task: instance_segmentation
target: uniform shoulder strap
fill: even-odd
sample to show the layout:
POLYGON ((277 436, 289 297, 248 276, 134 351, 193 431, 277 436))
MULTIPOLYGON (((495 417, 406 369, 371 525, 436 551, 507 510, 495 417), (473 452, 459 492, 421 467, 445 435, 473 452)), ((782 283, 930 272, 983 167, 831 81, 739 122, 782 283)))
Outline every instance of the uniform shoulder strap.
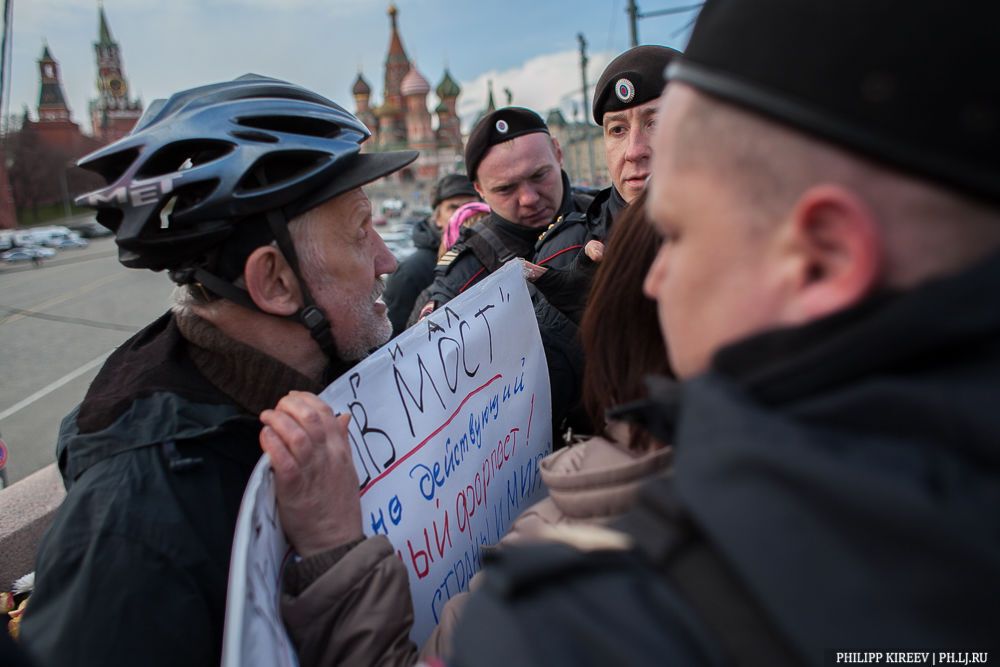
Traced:
POLYGON ((489 273, 493 273, 510 260, 517 256, 488 225, 478 223, 469 229, 464 244, 474 253, 476 257, 489 273))
POLYGON ((617 526, 630 536, 635 546, 689 603, 719 642, 725 652, 736 665, 769 667, 804 664, 803 660, 789 642, 780 634, 767 613, 717 550, 693 522, 690 515, 679 503, 670 478, 648 484, 634 509, 617 526))

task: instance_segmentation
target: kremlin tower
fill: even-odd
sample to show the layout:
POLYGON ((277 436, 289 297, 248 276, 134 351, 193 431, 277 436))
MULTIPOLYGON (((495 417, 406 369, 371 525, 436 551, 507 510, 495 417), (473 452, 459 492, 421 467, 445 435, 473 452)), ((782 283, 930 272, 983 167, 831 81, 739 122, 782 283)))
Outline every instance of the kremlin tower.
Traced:
POLYGON ((99 7, 99 39, 94 45, 96 51, 98 75, 97 81, 98 97, 91 101, 90 110, 93 136, 103 143, 110 143, 128 134, 142 115, 142 103, 136 99, 130 99, 127 81, 124 74, 119 47, 111 35, 102 3, 99 7))

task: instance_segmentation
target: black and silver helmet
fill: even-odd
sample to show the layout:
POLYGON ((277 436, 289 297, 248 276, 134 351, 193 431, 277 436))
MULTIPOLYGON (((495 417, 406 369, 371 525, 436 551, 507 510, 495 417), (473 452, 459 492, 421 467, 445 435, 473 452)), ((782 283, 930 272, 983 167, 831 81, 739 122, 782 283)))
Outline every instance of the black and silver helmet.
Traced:
MULTIPOLYGON (((97 209, 97 221, 115 232, 121 263, 129 267, 169 271, 173 280, 181 284, 199 283, 217 295, 256 309, 248 294, 232 284, 249 252, 274 240, 300 279, 297 255, 287 230, 288 221, 323 202, 400 169, 418 157, 415 151, 360 153, 361 145, 371 134, 362 122, 337 104, 298 85, 250 73, 235 80, 190 89, 151 104, 130 135, 79 160, 79 166, 104 176, 107 186, 76 198, 77 204, 97 209), (225 251, 234 247, 243 253, 234 260, 225 251)), ((300 280, 306 303, 296 315, 331 358, 334 352, 327 319, 314 303, 304 282, 300 280)))
POLYGON ((337 104, 300 86, 257 75, 246 75, 235 80, 186 90, 152 104, 130 135, 81 159, 78 166, 101 174, 109 185, 76 198, 77 204, 97 208, 98 221, 115 232, 123 265, 156 270, 181 268, 199 260, 204 253, 238 231, 241 220, 272 210, 281 210, 287 220, 331 198, 401 168, 417 157, 415 152, 360 154, 360 144, 371 135, 363 123, 337 104))

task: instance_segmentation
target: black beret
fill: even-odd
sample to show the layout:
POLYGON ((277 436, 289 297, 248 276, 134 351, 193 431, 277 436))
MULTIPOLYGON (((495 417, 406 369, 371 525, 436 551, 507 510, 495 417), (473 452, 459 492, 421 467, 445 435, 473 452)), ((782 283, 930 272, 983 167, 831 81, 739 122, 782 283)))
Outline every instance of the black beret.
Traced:
POLYGON ((520 107, 506 107, 494 111, 484 117, 476 124, 469 137, 465 151, 465 163, 469 177, 472 181, 476 180, 478 166, 490 147, 513 139, 523 135, 540 132, 549 134, 548 128, 540 116, 533 111, 520 107))
POLYGON ((1000 2, 953 3, 925 0, 767 0, 744 1, 708 0, 703 8, 684 56, 670 65, 668 79, 685 83, 702 91, 900 169, 987 198, 1000 199, 1000 79, 993 70, 1000 57, 996 27, 1000 21, 1000 2))
POLYGON ((443 201, 452 197, 463 196, 469 196, 478 198, 478 194, 469 178, 463 174, 454 173, 445 175, 437 181, 433 188, 431 202, 432 207, 436 207, 443 201))
POLYGON ((664 71, 674 56, 679 55, 678 51, 667 47, 655 45, 644 45, 631 48, 614 59, 606 68, 597 82, 593 104, 593 116, 597 125, 603 125, 604 113, 611 111, 619 111, 643 104, 660 96, 666 83, 664 71))

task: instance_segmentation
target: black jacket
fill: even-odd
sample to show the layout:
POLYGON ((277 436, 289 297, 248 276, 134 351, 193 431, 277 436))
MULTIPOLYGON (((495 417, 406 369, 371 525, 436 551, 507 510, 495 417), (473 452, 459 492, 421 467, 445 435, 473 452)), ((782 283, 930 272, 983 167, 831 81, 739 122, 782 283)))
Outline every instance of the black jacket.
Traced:
POLYGON ((383 297, 388 309, 388 315, 393 327, 393 337, 406 329, 407 321, 419 294, 434 281, 434 269, 438 259, 438 252, 441 241, 441 232, 430 218, 418 221, 414 226, 412 237, 416 250, 399 264, 396 271, 388 277, 383 297))
POLYGON ((998 647, 1000 580, 1000 412, 996 408, 1000 387, 1000 256, 964 272, 897 295, 887 295, 805 327, 767 333, 726 348, 715 357, 711 371, 652 401, 642 413, 656 436, 675 445, 674 481, 653 482, 646 496, 669 491, 677 504, 657 515, 633 513, 623 524, 642 549, 585 554, 562 546, 503 553, 479 602, 471 599, 458 640, 456 665, 477 664, 606 664, 628 646, 628 664, 714 664, 754 658, 738 651, 740 627, 715 627, 695 610, 706 601, 682 592, 684 586, 646 556, 650 544, 667 553, 682 521, 693 525, 760 611, 758 617, 800 661, 823 665, 827 650, 888 650, 981 651, 998 647), (526 644, 547 645, 535 663, 516 652, 526 644), (491 633, 474 632, 485 617, 491 633), (547 576, 529 578, 544 566, 547 576), (540 613, 550 620, 536 627, 540 613), (484 644, 484 636, 504 639, 484 644))
POLYGON ((244 412, 196 371, 173 318, 168 313, 129 340, 111 356, 91 386, 83 403, 63 421, 58 448, 59 464, 68 494, 41 546, 37 560, 36 588, 22 621, 22 642, 42 665, 218 665, 220 660, 229 562, 233 532, 245 484, 260 455, 258 418, 244 412))
POLYGON ((596 194, 587 211, 587 216, 591 229, 590 238, 605 241, 610 234, 614 221, 628 205, 613 185, 596 194))

